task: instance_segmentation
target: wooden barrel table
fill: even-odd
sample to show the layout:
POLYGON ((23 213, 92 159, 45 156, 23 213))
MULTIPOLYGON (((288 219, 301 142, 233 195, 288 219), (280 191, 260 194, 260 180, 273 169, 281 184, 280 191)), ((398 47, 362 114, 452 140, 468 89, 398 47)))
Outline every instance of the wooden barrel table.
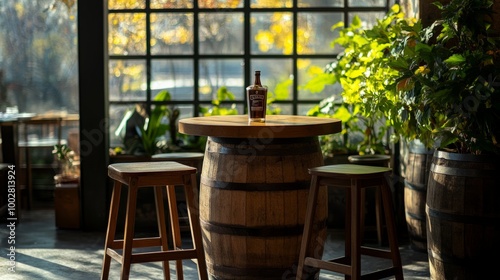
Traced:
MULTIPOLYGON (((340 121, 334 119, 298 116, 268 116, 265 123, 249 123, 246 114, 236 116, 218 116, 184 119, 179 121, 179 131, 186 134, 208 136, 202 170, 200 186, 200 215, 208 272, 213 279, 292 279, 296 272, 305 215, 310 180, 308 168, 324 165, 317 135, 336 133, 340 131, 340 121)), ((321 255, 326 237, 327 197, 326 188, 323 194, 319 196, 316 216, 314 241, 309 249, 317 255, 321 255)))

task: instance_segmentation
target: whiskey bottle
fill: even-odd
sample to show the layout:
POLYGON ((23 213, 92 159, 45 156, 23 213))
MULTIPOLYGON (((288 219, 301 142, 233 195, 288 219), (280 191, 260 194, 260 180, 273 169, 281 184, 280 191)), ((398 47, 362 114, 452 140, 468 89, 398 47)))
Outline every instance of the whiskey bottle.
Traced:
POLYGON ((265 122, 266 115, 267 93, 267 86, 262 86, 260 78, 260 71, 255 71, 255 79, 254 84, 246 88, 247 95, 248 109, 249 122, 265 122))

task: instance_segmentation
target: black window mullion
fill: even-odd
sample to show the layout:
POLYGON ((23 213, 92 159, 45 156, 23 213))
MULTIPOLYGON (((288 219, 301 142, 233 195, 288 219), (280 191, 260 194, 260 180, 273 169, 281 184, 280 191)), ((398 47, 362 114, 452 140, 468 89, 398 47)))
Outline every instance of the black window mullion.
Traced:
POLYGON ((250 85, 253 81, 249 78, 252 76, 251 73, 250 59, 251 53, 251 28, 250 24, 251 16, 250 0, 245 0, 244 3, 244 61, 244 80, 245 84, 243 85, 244 95, 243 93, 244 99, 244 108, 246 108, 247 101, 246 90, 246 86, 250 85))
POLYGON ((150 22, 151 17, 150 0, 146 0, 146 56, 146 107, 149 116, 152 109, 151 87, 152 77, 151 78, 152 73, 151 48, 151 32, 150 34, 151 28, 151 20, 150 22))
MULTIPOLYGON (((251 0, 244 0, 243 7, 232 9, 222 9, 200 8, 197 1, 193 1, 193 8, 171 9, 150 9, 151 0, 146 0, 146 9, 140 9, 107 10, 110 13, 146 13, 146 55, 110 55, 109 60, 120 59, 127 60, 144 59, 146 63, 146 102, 149 112, 154 104, 151 85, 153 71, 152 67, 154 59, 191 59, 193 64, 194 90, 193 100, 170 101, 169 104, 189 104, 193 106, 193 115, 198 117, 201 105, 206 106, 211 102, 200 100, 199 84, 200 76, 200 65, 201 59, 224 59, 237 58, 243 60, 244 88, 254 82, 251 64, 252 59, 291 59, 292 63, 293 84, 291 94, 293 99, 276 101, 277 104, 291 104, 293 114, 298 114, 300 104, 313 104, 319 102, 312 99, 299 100, 298 86, 299 81, 298 77, 299 73, 298 64, 298 59, 312 59, 331 58, 332 54, 297 54, 299 14, 303 12, 318 12, 322 11, 343 13, 345 26, 349 25, 349 14, 357 12, 389 12, 391 0, 385 0, 385 7, 349 7, 349 0, 343 0, 344 7, 298 7, 299 0, 293 0, 293 6, 285 8, 266 8, 252 9, 250 5, 251 0), (214 13, 216 12, 242 12, 244 19, 243 27, 244 35, 244 54, 200 54, 199 46, 200 42, 199 33, 200 13, 214 13), (193 54, 185 54, 177 55, 161 54, 151 55, 151 14, 153 13, 165 13, 174 12, 193 13, 193 54), (252 12, 292 12, 292 33, 293 46, 292 53, 288 55, 274 54, 251 54, 251 21, 252 12)), ((114 101, 109 104, 132 104, 138 102, 130 101, 114 101)), ((244 92, 243 99, 231 103, 243 104, 246 109, 246 96, 244 92)))
POLYGON ((292 68, 293 81, 292 82, 292 103, 293 101, 292 108, 293 115, 297 115, 298 111, 298 68, 297 64, 298 60, 297 45, 298 40, 297 36, 298 22, 298 10, 297 8, 298 4, 298 0, 293 0, 293 12, 292 10, 293 15, 292 19, 293 19, 292 31, 293 45, 292 56, 293 54, 292 63, 293 63, 292 68))
POLYGON ((200 110, 200 105, 201 107, 199 96, 199 82, 200 74, 199 67, 200 63, 199 44, 199 15, 200 11, 198 5, 198 0, 193 1, 194 6, 193 13, 194 11, 193 18, 194 22, 193 23, 193 37, 194 35, 193 42, 194 46, 193 47, 194 55, 193 60, 194 82, 194 98, 193 115, 198 117, 200 110))

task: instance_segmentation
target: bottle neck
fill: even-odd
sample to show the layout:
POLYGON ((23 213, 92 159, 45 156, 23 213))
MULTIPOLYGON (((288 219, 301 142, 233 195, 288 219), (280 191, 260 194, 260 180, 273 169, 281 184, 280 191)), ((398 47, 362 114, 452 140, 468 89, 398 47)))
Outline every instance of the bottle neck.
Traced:
POLYGON ((254 84, 257 85, 262 86, 260 79, 260 71, 255 71, 255 80, 254 84))

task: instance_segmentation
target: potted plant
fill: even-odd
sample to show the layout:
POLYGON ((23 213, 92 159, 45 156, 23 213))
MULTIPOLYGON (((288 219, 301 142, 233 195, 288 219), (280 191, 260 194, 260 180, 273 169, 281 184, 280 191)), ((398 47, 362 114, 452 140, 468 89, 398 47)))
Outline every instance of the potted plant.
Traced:
MULTIPOLYGON (((345 28, 343 22, 334 25, 332 29, 339 29, 339 36, 332 41, 332 47, 341 46, 344 50, 335 57, 334 61, 326 66, 324 72, 317 75, 305 84, 304 88, 313 93, 322 91, 328 85, 337 85, 341 87, 340 99, 333 96, 323 100, 309 111, 307 115, 318 116, 328 116, 342 120, 343 128, 341 135, 324 136, 320 138, 326 161, 336 163, 335 156, 346 154, 350 161, 359 164, 386 164, 390 163, 389 134, 392 129, 391 116, 385 114, 394 103, 392 99, 394 95, 387 86, 395 82, 398 71, 389 67, 390 49, 397 39, 401 37, 402 27, 408 24, 398 5, 394 5, 384 18, 377 20, 371 28, 366 28, 366 24, 356 15, 349 26, 345 28), (328 159, 333 156, 333 160, 328 159)), ((394 196, 398 196, 395 191, 394 196)))
POLYGON ((60 165, 60 173, 55 175, 54 180, 58 183, 78 182, 79 178, 79 161, 78 156, 76 156, 73 150, 64 144, 54 146, 52 153, 57 159, 60 165))
POLYGON ((393 89, 397 94, 393 100, 401 118, 394 123, 396 131, 420 140, 428 147, 436 147, 430 172, 426 199, 427 237, 431 279, 481 279, 493 274, 496 262, 488 257, 497 253, 500 248, 497 238, 500 234, 500 207, 497 201, 499 195, 500 167, 496 158, 500 153, 500 56, 500 42, 490 30, 494 2, 489 0, 452 0, 446 5, 435 3, 443 15, 431 25, 425 28, 418 24, 407 27, 406 34, 393 49, 393 60, 389 65, 400 72, 393 89))
POLYGON ((390 57, 389 49, 401 35, 402 26, 407 24, 403 14, 400 10, 398 5, 394 5, 384 18, 376 22, 369 30, 358 16, 354 17, 349 27, 344 27, 343 21, 335 25, 332 29, 339 29, 339 37, 332 41, 332 47, 339 45, 343 48, 343 52, 336 56, 333 62, 327 65, 324 72, 317 75, 305 84, 304 88, 312 92, 312 93, 322 91, 326 85, 339 84, 342 88, 341 101, 336 100, 332 97, 324 100, 310 111, 308 115, 328 115, 339 118, 343 121, 344 128, 352 133, 359 132, 363 139, 357 143, 356 148, 359 154, 387 154, 387 133, 390 129, 392 124, 385 114, 389 107, 393 105, 392 98, 393 94, 387 89, 387 85, 392 84, 397 76, 398 71, 388 67, 388 61, 390 57))

